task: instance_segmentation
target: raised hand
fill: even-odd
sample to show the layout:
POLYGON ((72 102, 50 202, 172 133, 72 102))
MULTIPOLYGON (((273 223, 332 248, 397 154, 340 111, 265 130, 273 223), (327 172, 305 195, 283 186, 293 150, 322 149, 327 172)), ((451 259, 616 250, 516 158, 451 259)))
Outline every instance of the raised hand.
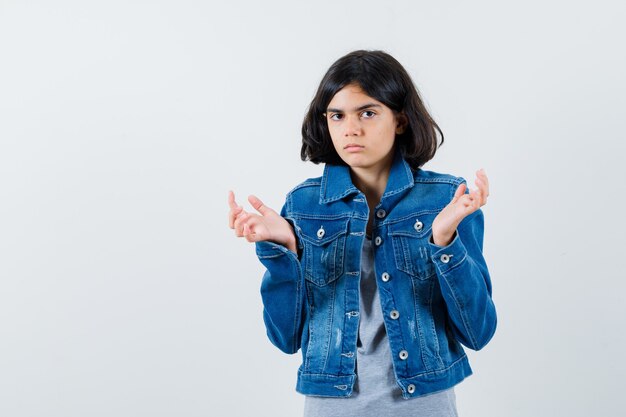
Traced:
POLYGON ((465 194, 466 188, 466 184, 460 184, 450 202, 437 216, 433 222, 432 230, 434 244, 441 246, 446 246, 451 242, 457 227, 464 218, 477 210, 482 206, 486 204, 489 193, 489 181, 483 168, 476 172, 477 176, 475 183, 478 189, 470 189, 470 194, 465 194))
POLYGON ((247 198, 252 206, 259 214, 247 212, 235 202, 235 197, 233 192, 229 190, 228 201, 230 209, 229 214, 229 227, 235 230, 236 236, 245 238, 248 242, 269 241, 283 245, 295 253, 297 253, 295 234, 292 227, 282 216, 272 209, 264 205, 260 199, 252 195, 247 198))

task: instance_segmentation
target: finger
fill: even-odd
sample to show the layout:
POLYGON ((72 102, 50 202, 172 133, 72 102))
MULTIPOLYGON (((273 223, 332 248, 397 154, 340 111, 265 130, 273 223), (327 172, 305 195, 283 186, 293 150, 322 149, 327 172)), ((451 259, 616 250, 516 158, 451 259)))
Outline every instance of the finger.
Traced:
POLYGON ((262 233, 258 232, 257 222, 258 218, 250 218, 254 221, 249 222, 244 225, 244 236, 248 242, 257 242, 262 240, 266 240, 262 233))
POLYGON ((479 188, 473 190, 472 209, 472 211, 474 211, 481 207, 483 199, 482 190, 479 188))
POLYGON ((488 197, 489 193, 488 194, 489 186, 489 181, 485 171, 484 168, 481 168, 478 172, 477 170, 477 175, 480 179, 486 186, 487 192, 486 194, 488 197))
POLYGON ((252 231, 249 225, 247 224, 244 225, 243 235, 249 243, 250 242, 255 242, 259 239, 257 239, 257 235, 254 233, 252 231))
POLYGON ((236 218, 234 224, 234 228, 236 235, 236 236, 241 237, 243 236, 243 230, 244 226, 247 222, 249 219, 249 215, 248 213, 244 211, 236 218))
POLYGON ((228 196, 228 200, 229 206, 232 210, 233 209, 239 206, 235 203, 235 199, 234 192, 231 190, 229 190, 228 196))
POLYGON ((451 203, 454 203, 465 193, 466 185, 465 183, 461 183, 457 188, 454 195, 452 201, 451 199, 451 203))
POLYGON ((488 183, 488 179, 484 176, 477 176, 476 180, 475 178, 475 183, 480 186, 483 190, 483 193, 488 194, 488 190, 489 186, 488 183))
POLYGON ((487 204, 486 203, 488 195, 488 189, 485 183, 479 178, 478 177, 475 181, 476 184, 481 191, 481 205, 487 204))
POLYGON ((274 211, 270 208, 264 205, 262 201, 257 197, 253 195, 249 195, 248 200, 255 210, 257 210, 261 215, 265 215, 270 213, 274 211))
POLYGON ((234 221, 243 210, 243 207, 237 206, 239 207, 232 208, 229 212, 229 228, 233 229, 234 227, 234 221))

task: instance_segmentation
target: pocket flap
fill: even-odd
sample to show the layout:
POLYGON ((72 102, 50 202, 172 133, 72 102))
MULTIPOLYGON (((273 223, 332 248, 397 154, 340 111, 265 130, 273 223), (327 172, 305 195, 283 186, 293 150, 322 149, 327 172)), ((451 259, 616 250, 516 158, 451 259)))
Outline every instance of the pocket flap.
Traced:
POLYGON ((397 222, 389 225, 389 236, 401 236, 417 238, 422 238, 428 235, 432 228, 432 224, 439 211, 432 210, 427 212, 422 212, 397 222))
POLYGON ((342 234, 346 234, 348 229, 349 218, 342 218, 330 220, 326 219, 307 220, 300 225, 299 229, 302 239, 316 246, 322 246, 332 241, 342 234))

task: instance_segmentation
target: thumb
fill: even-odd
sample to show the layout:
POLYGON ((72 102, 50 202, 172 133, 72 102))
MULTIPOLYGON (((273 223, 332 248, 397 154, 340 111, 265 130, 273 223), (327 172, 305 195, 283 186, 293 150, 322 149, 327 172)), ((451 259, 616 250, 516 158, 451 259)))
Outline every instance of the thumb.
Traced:
POLYGON ((262 215, 266 215, 274 212, 272 209, 264 205, 262 201, 254 195, 249 195, 248 200, 255 210, 256 210, 262 215))
POLYGON ((451 202, 452 203, 456 202, 464 193, 465 191, 466 185, 465 183, 461 183, 457 188, 451 202))

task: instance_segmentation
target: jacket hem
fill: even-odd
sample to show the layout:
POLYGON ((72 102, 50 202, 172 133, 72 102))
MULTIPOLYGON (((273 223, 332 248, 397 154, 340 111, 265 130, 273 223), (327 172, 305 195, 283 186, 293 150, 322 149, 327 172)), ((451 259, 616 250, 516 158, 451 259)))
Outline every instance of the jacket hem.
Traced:
POLYGON ((407 378, 400 378, 398 382, 402 390, 403 398, 407 399, 417 397, 446 389, 455 386, 473 373, 466 354, 449 367, 440 372, 430 372, 413 377, 407 378), (413 388, 409 389, 412 384, 413 388))
MULTIPOLYGON (((424 373, 414 377, 402 378, 396 380, 402 391, 403 399, 409 399, 444 390, 455 386, 473 373, 466 354, 449 367, 439 371, 424 373)), ((296 391, 304 395, 328 397, 350 397, 353 390, 356 375, 347 375, 341 376, 321 374, 311 374, 298 371, 298 379, 296 387, 296 391)))
POLYGON ((311 374, 298 371, 298 379, 296 387, 296 391, 302 394, 307 395, 330 397, 348 397, 352 394, 354 383, 356 379, 356 375, 345 375, 341 376, 321 374, 311 374))

